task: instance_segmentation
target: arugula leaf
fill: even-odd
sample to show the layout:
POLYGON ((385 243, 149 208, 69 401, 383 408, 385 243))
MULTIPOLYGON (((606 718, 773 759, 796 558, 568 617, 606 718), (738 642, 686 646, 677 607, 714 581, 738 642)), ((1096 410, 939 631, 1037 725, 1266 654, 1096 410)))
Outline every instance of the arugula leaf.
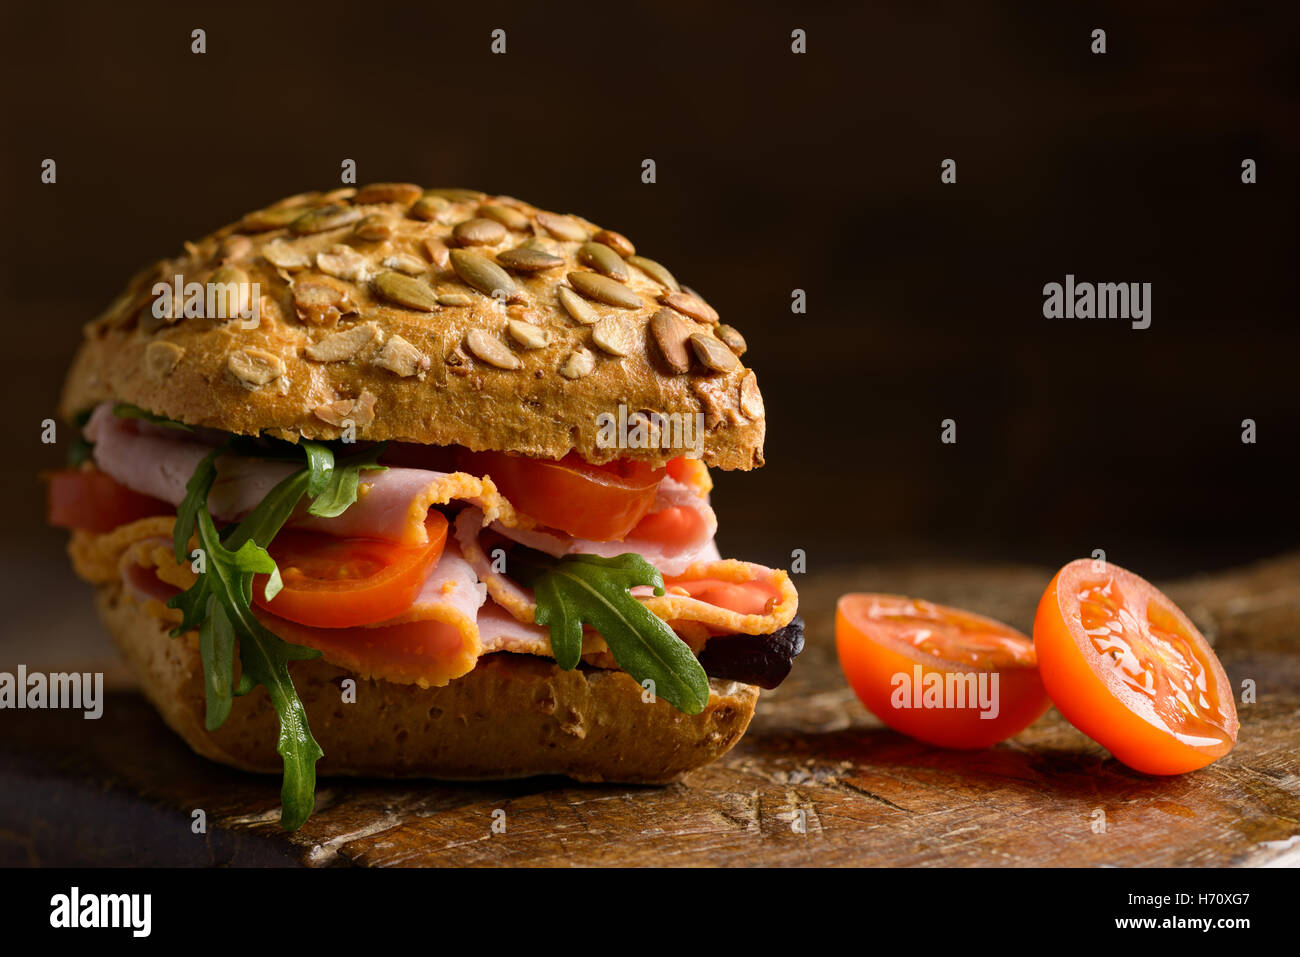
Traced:
POLYGON ((285 642, 260 623, 251 610, 254 575, 267 574, 266 596, 270 600, 281 588, 280 572, 266 549, 306 495, 312 514, 339 515, 356 500, 359 474, 362 469, 378 469, 382 445, 338 463, 329 447, 307 441, 300 445, 307 459, 304 467, 285 477, 222 541, 206 503, 217 473, 216 460, 232 447, 230 442, 212 451, 197 465, 178 510, 173 543, 177 563, 189 561, 188 542, 196 533, 204 556, 204 570, 191 588, 169 600, 168 605, 182 611, 182 623, 171 633, 176 636, 198 627, 206 697, 205 727, 216 731, 229 716, 234 697, 249 693, 258 685, 266 686, 280 722, 278 750, 284 761, 281 825, 289 831, 298 828, 310 815, 314 804, 315 764, 323 753, 309 731, 306 713, 292 683, 287 663, 319 657, 317 650, 285 642), (237 642, 242 673, 237 685, 234 680, 234 650, 237 642))
POLYGON ((510 556, 511 575, 534 590, 537 607, 535 622, 549 627, 553 653, 560 668, 573 669, 580 660, 583 622, 591 625, 602 635, 620 667, 639 682, 653 679, 655 693, 686 714, 700 714, 710 697, 707 674, 687 645, 666 624, 629 593, 637 585, 653 586, 656 595, 665 594, 662 574, 638 554, 629 553, 610 558, 579 554, 556 559, 530 550, 516 549, 510 556))
POLYGON ((147 421, 153 424, 187 432, 194 432, 193 427, 145 410, 129 403, 116 403, 113 408, 113 414, 118 417, 127 418, 133 418, 147 421))
POLYGON ((68 450, 67 457, 67 466, 72 467, 78 467, 91 457, 94 445, 86 439, 83 431, 94 409, 88 409, 76 414, 74 418, 76 429, 75 436, 68 450))

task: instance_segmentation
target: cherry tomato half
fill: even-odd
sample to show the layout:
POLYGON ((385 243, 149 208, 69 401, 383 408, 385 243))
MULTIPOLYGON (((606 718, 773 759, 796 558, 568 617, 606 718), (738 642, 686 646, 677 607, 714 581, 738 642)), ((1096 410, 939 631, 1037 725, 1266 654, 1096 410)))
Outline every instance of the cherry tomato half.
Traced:
POLYGON ((1000 622, 964 611, 896 595, 856 593, 842 596, 837 605, 836 636, 840 665, 861 702, 888 727, 922 741, 948 748, 976 749, 990 746, 1023 730, 1044 714, 1050 703, 1035 666, 1034 648, 1029 638, 1000 622))
POLYGON ((131 490, 106 473, 93 469, 68 468, 44 474, 47 484, 47 519, 49 524, 59 527, 103 533, 141 518, 175 513, 175 506, 131 490))
POLYGON ((1214 652, 1195 626, 1166 596, 1139 576, 1111 564, 1081 558, 1064 566, 1052 580, 1039 603, 1034 626, 1034 642, 1044 683, 1060 714, 1130 767, 1151 774, 1177 774, 1201 768, 1229 752, 1236 742, 1238 723, 1232 689, 1214 652))
POLYGON ((254 577, 253 602, 279 617, 304 625, 328 628, 342 628, 384 621, 409 610, 428 573, 443 552, 449 523, 440 512, 431 511, 426 522, 428 543, 417 546, 400 546, 376 540, 338 537, 320 533, 292 530, 281 531, 267 548, 280 570, 283 587, 270 602, 265 599, 266 574, 254 577))

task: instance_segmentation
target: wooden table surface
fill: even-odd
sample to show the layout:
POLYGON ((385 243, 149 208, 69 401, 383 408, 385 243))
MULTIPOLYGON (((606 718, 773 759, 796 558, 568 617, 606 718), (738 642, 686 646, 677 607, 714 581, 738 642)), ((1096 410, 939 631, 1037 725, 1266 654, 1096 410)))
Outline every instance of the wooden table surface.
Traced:
POLYGON ((951 565, 871 566, 803 577, 800 586, 809 644, 785 686, 764 695, 749 733, 725 759, 665 788, 577 785, 558 778, 474 785, 326 780, 319 785, 316 815, 298 832, 288 836, 278 829, 278 781, 225 769, 192 755, 129 685, 112 692, 100 721, 83 721, 79 712, 6 712, 0 752, 0 864, 208 864, 316 866, 609 865, 1133 866, 1176 865, 1295 866, 1300 860, 1300 554, 1234 572, 1167 584, 1168 592, 1216 645, 1233 686, 1254 680, 1258 702, 1238 705, 1242 728, 1237 749, 1214 765, 1193 774, 1160 780, 1129 771, 1064 722, 1055 711, 1010 742, 980 753, 946 752, 913 742, 881 727, 857 702, 839 674, 833 643, 833 600, 844 590, 874 590, 910 594, 987 613, 1027 631, 1049 571, 1025 567, 951 565), (191 811, 207 813, 207 834, 191 833, 191 811), (494 812, 504 811, 505 833, 493 833, 494 812))

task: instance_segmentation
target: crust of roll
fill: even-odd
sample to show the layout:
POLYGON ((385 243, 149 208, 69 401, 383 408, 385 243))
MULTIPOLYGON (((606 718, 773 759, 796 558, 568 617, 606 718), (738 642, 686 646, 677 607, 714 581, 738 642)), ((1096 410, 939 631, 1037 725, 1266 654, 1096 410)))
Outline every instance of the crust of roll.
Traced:
POLYGON ((515 199, 465 190, 423 190, 408 183, 290 197, 230 224, 139 273, 100 317, 91 322, 65 384, 60 411, 68 419, 103 400, 122 401, 191 425, 285 438, 384 440, 496 450, 555 460, 572 451, 597 464, 620 456, 661 464, 689 449, 699 451, 706 465, 745 470, 762 465, 766 415, 755 374, 743 365, 744 339, 696 294, 683 289, 656 261, 644 260, 626 239, 576 216, 559 216, 515 199), (620 405, 626 416, 657 413, 675 430, 666 441, 610 447, 601 416, 619 417, 620 405), (262 304, 258 323, 228 318, 250 302, 254 282, 262 304), (547 269, 519 268, 520 256, 540 257, 547 269), (679 426, 703 421, 703 436, 682 435, 679 426), (185 313, 191 283, 204 305, 185 313), (179 276, 182 295, 169 303, 160 288, 175 288, 179 276), (232 300, 208 300, 218 288, 234 290, 232 300))
MULTIPOLYGON (((640 686, 624 672, 585 668, 565 672, 546 659, 503 652, 484 657, 472 672, 439 689, 360 678, 318 659, 291 663, 290 669, 313 733, 326 755, 318 764, 319 774, 481 780, 556 774, 587 782, 667 783, 726 754, 745 733, 759 696, 755 686, 714 679, 707 707, 699 715, 684 715, 663 700, 645 704, 640 686), (343 703, 342 681, 350 677, 357 681, 355 703, 343 703)), ((199 755, 247 771, 281 774, 282 762, 276 751, 278 720, 264 687, 236 700, 227 721, 214 733, 204 729, 204 688, 196 633, 170 638, 166 623, 150 615, 115 583, 97 588, 97 605, 102 619, 137 676, 143 690, 169 726, 199 755)))

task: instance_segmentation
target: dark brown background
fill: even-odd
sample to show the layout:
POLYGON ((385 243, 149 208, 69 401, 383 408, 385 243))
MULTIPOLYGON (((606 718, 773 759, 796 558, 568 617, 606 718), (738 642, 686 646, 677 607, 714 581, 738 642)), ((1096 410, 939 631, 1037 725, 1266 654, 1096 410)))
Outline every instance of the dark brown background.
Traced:
POLYGON ((405 180, 506 192, 616 228, 707 296, 748 337, 770 412, 766 469, 718 478, 723 550, 775 563, 804 547, 811 565, 949 556, 1057 564, 1095 549, 1150 576, 1182 574, 1266 556, 1296 545, 1297 389, 1297 13, 1229 9, 1158 18, 1080 5, 926 8, 900 1, 853 12, 718 10, 699 2, 581 7, 413 4, 397 8, 329 1, 285 8, 146 4, 90 9, 46 2, 5 10, 3 207, 6 422, 6 589, 21 594, 70 595, 61 534, 43 528, 36 473, 63 454, 36 441, 84 323, 141 264, 286 193, 337 185, 341 159, 356 159, 360 181, 405 180), (1043 319, 1041 286, 1070 272, 1085 280, 1153 282, 1154 325, 1043 319), (958 159, 958 185, 939 185, 939 161, 958 159), (1089 54, 1092 27, 1108 29, 1109 53, 1089 54), (808 290, 808 316, 789 314, 792 288, 808 290), (489 55, 489 32, 508 30, 508 55, 489 55), (788 52, 794 26, 809 31, 808 55, 788 52), (42 158, 58 160, 58 185, 39 184, 42 158), (1239 183, 1244 156, 1258 160, 1259 185, 1239 183), (958 420, 958 445, 939 443, 942 418, 958 420), (188 52, 194 26, 208 30, 207 55, 188 52), (1258 420, 1258 445, 1240 443, 1240 421, 1258 420), (658 184, 639 182, 642 158, 658 161, 658 184))

